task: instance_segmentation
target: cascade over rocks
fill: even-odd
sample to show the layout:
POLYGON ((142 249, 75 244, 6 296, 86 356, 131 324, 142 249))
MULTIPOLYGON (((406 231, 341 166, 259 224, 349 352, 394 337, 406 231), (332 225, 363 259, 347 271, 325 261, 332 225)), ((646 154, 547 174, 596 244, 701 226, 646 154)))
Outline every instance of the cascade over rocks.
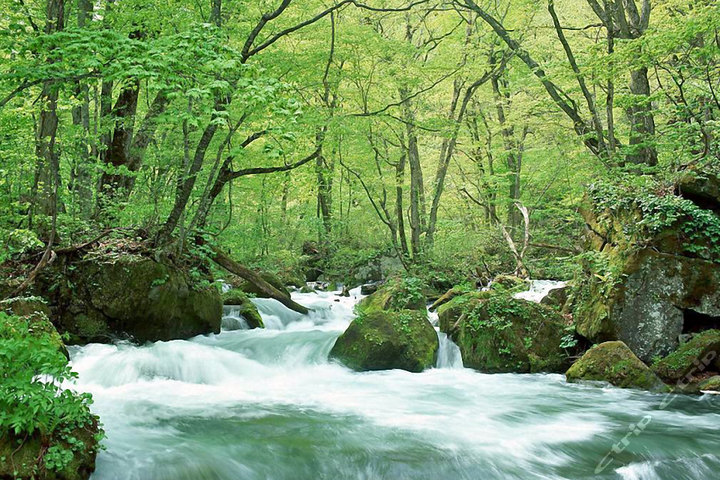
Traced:
POLYGON ((248 325, 251 329, 256 328, 264 328, 264 323, 256 306, 252 302, 245 292, 239 289, 232 289, 222 294, 223 301, 223 305, 237 307, 238 311, 246 321, 248 325))
POLYGON ((130 337, 139 342, 190 338, 196 335, 219 332, 222 318, 222 300, 219 291, 205 279, 194 279, 187 271, 168 260, 159 260, 142 253, 118 251, 112 252, 93 251, 81 257, 63 256, 39 275, 34 286, 35 290, 47 294, 56 326, 60 332, 70 334, 72 343, 107 342, 118 337, 130 337))
POLYGON ((595 343, 621 339, 644 363, 668 355, 678 347, 680 335, 720 327, 720 235, 719 226, 720 199, 716 174, 700 177, 687 176, 678 189, 684 198, 669 192, 658 193, 650 187, 647 191, 613 186, 598 186, 591 188, 582 210, 588 229, 587 239, 592 255, 586 259, 584 279, 578 287, 579 294, 574 314, 578 333, 595 343))
POLYGON ((623 342, 616 341, 602 343, 594 346, 589 350, 576 362, 571 366, 566 375, 568 381, 603 381, 622 388, 632 388, 660 392, 669 391, 668 387, 663 384, 662 380, 645 365, 623 342))

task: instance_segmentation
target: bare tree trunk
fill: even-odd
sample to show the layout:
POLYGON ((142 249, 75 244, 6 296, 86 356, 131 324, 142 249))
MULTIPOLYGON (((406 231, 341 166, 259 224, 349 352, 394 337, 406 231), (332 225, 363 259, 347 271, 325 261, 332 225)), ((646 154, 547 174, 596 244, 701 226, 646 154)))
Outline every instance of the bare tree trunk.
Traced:
POLYGON ((631 129, 629 141, 631 152, 627 157, 628 162, 636 164, 657 165, 657 151, 653 143, 655 134, 655 125, 650 98, 650 88, 647 68, 642 68, 631 72, 630 89, 631 93, 636 96, 635 104, 627 108, 631 123, 631 129))
POLYGON ((403 195, 405 176, 406 157, 404 152, 400 157, 396 165, 396 173, 395 177, 396 181, 396 209, 395 213, 397 220, 397 232, 403 256, 408 257, 410 253, 407 241, 404 218, 403 195))
POLYGON ((275 299, 288 308, 302 314, 309 314, 309 309, 297 303, 267 282, 257 273, 231 259, 216 247, 212 247, 212 257, 213 261, 228 271, 243 278, 254 285, 270 298, 275 299))
MULTIPOLYGON (((421 236, 424 229, 424 222, 423 218, 424 210, 424 185, 422 167, 420 162, 420 158, 417 135, 415 128, 415 118, 410 100, 406 100, 403 104, 404 118, 406 124, 407 144, 407 161, 410 168, 410 212, 411 248, 413 259, 418 259, 421 255, 422 251, 421 236)), ((405 89, 401 89, 400 94, 402 98, 408 98, 409 94, 405 89)))

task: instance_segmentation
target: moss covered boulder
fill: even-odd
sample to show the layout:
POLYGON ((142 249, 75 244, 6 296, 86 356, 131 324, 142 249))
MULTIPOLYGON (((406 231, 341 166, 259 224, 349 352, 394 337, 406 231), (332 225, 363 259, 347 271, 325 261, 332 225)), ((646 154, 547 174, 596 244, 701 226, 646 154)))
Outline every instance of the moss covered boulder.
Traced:
POLYGON ((401 369, 413 372, 420 372, 435 365, 439 345, 437 335, 424 312, 402 310, 393 312, 383 311, 368 311, 360 314, 337 340, 330 353, 330 357, 338 360, 348 367, 358 371, 401 369))
MULTIPOLYGON (((582 210, 586 222, 589 252, 584 261, 585 273, 578 284, 574 314, 578 333, 595 343, 621 339, 644 363, 668 355, 678 347, 680 335, 720 327, 720 219, 716 209, 669 191, 659 195, 660 186, 652 184, 647 187, 596 186, 591 188, 582 210)), ((689 184, 683 188, 693 190, 689 184)))
POLYGON ((63 259, 38 277, 34 288, 46 294, 53 312, 53 320, 61 333, 68 332, 73 343, 106 342, 119 337, 130 337, 139 342, 190 338, 196 335, 220 331, 222 315, 222 300, 217 288, 209 282, 209 275, 190 275, 187 268, 182 268, 169 261, 162 261, 143 255, 126 253, 104 254, 99 253, 79 259, 63 259))
POLYGON ((460 348, 465 366, 489 373, 516 372, 557 372, 564 371, 567 359, 567 354, 562 346, 567 321, 554 310, 547 306, 498 294, 486 292, 476 292, 455 298, 439 308, 440 329, 447 334, 460 348))
POLYGON ((246 293, 239 289, 232 289, 222 294, 223 304, 231 309, 235 308, 240 315, 244 318, 251 329, 256 328, 264 328, 264 324, 260 314, 257 308, 247 295, 246 293))
POLYGON ((705 393, 720 393, 720 375, 716 375, 706 379, 699 383, 698 388, 699 391, 705 393))
POLYGON ((415 310, 425 312, 426 306, 426 298, 423 292, 424 284, 420 279, 409 277, 407 278, 394 278, 389 280, 373 293, 362 300, 357 306, 358 311, 388 311, 415 310))
POLYGON ((473 292, 470 288, 463 286, 455 286, 450 289, 436 300, 433 303, 429 308, 430 311, 434 311, 438 310, 438 308, 454 299, 455 298, 473 292))
POLYGON ((720 330, 709 330, 695 335, 675 351, 653 365, 653 371, 667 383, 679 386, 680 389, 685 385, 693 382, 694 377, 705 375, 709 372, 717 372, 720 365, 720 330))
POLYGON ((622 341, 612 341, 593 346, 576 362, 571 366, 566 375, 568 381, 603 381, 622 388, 632 388, 660 392, 664 392, 669 390, 659 377, 648 368, 622 341))

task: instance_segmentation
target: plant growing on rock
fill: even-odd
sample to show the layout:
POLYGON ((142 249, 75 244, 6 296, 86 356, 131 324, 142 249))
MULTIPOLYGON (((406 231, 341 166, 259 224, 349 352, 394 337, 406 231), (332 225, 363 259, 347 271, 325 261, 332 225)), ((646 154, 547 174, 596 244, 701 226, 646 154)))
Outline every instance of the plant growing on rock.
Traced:
POLYGON ((96 418, 89 410, 93 398, 88 394, 75 392, 65 387, 77 377, 51 336, 32 334, 27 320, 0 312, 0 409, 0 456, 4 459, 0 464, 0 477, 43 478, 53 471, 52 478, 75 478, 65 472, 70 472, 74 475, 81 471, 94 469, 94 456, 103 435, 96 418))

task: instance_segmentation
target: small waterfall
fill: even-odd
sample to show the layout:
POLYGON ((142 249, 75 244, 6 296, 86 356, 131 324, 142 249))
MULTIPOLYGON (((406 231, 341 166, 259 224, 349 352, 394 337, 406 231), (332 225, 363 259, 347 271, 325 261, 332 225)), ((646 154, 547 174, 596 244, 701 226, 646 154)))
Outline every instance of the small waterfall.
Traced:
POLYGON ((223 314, 221 327, 223 331, 244 330, 250 329, 246 320, 240 312, 240 306, 227 305, 223 307, 223 314))
POLYGON ((531 282, 529 290, 515 294, 513 298, 521 299, 537 303, 540 303, 542 299, 546 297, 552 290, 566 286, 566 282, 549 280, 533 280, 531 282))
POLYGON ((444 333, 438 331, 439 347, 436 365, 437 368, 451 368, 455 369, 464 367, 461 352, 458 346, 444 333))
POLYGON ((461 352, 459 348, 445 333, 440 331, 439 326, 439 318, 437 312, 428 311, 428 317, 432 325, 434 326, 438 336, 439 347, 436 364, 436 368, 464 368, 461 352))

